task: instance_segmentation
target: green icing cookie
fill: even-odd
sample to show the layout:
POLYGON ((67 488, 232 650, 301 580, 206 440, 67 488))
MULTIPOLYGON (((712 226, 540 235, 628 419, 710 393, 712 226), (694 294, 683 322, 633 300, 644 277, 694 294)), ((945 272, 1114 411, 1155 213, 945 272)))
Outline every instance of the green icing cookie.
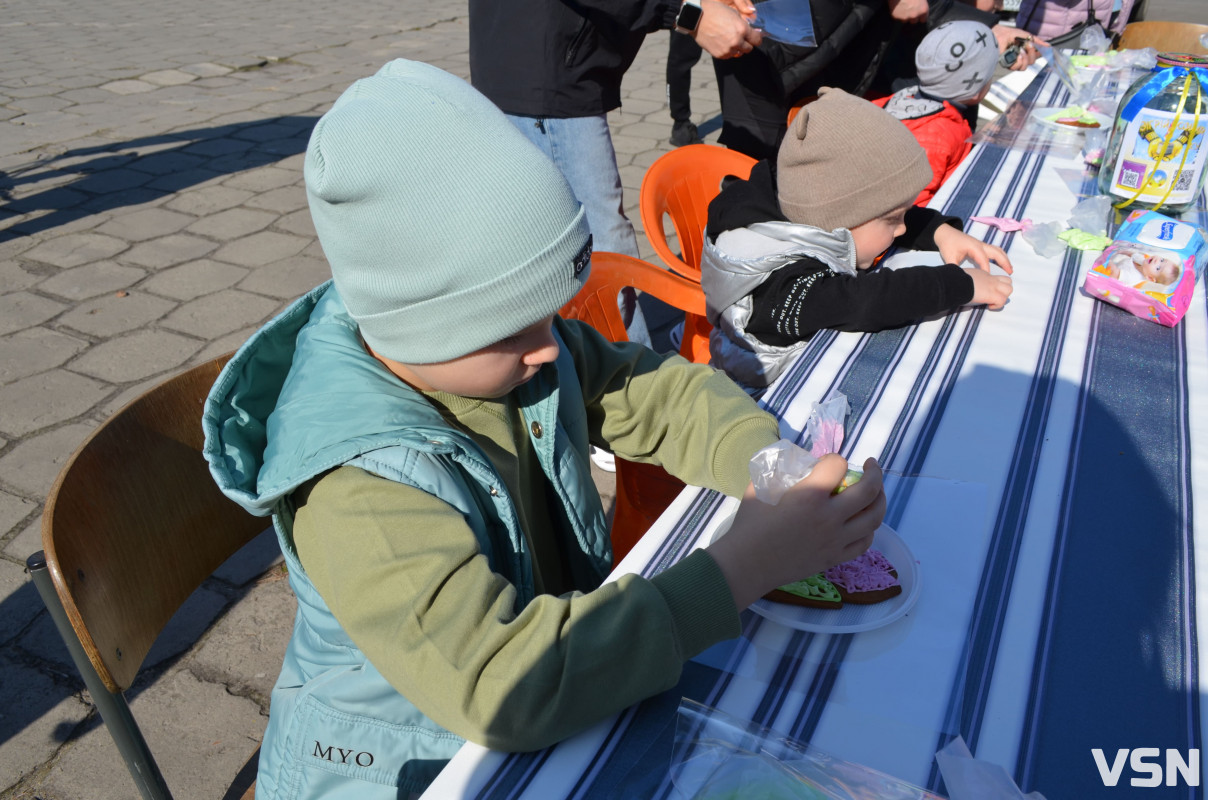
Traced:
POLYGON ((841 483, 832 494, 838 494, 857 482, 862 478, 862 472, 852 469, 848 469, 841 483))
POLYGON ((837 604, 841 603, 841 598, 837 588, 820 574, 798 581, 778 587, 780 590, 797 596, 812 600, 837 604))

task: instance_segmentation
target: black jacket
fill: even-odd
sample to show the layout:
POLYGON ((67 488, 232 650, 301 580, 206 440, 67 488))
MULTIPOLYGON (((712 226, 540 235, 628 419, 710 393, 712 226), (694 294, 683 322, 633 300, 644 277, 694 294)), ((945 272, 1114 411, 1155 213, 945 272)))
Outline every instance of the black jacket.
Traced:
POLYGON ((526 116, 566 118, 600 115, 620 106, 620 82, 649 32, 673 27, 680 3, 676 0, 500 0, 468 0, 471 84, 507 113, 526 116))
MULTIPOLYGON (((804 258, 776 270, 752 294, 752 315, 746 326, 747 332, 766 344, 782 347, 811 338, 817 331, 824 329, 873 332, 904 324, 966 304, 973 299, 973 280, 957 265, 860 270, 855 277, 838 273, 816 259, 804 258)), ((767 221, 789 222, 780 211, 772 165, 763 160, 754 167, 749 180, 729 179, 722 191, 709 205, 706 234, 712 242, 723 232, 767 221)), ((907 231, 893 243, 899 248, 934 250, 934 233, 940 225, 951 224, 961 228, 961 220, 924 207, 912 207, 906 214, 907 231)))

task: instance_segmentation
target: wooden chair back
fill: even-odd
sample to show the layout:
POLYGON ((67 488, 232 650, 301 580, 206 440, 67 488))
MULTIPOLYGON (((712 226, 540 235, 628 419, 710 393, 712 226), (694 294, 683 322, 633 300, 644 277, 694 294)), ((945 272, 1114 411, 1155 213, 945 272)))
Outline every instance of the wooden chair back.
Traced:
POLYGON ((1202 37, 1208 36, 1208 24, 1152 20, 1130 22, 1123 30, 1118 45, 1119 49, 1139 49, 1151 47, 1161 53, 1173 52, 1208 55, 1208 45, 1202 37))
POLYGON ((219 492, 203 456, 202 411, 205 399, 229 354, 195 367, 147 391, 99 426, 67 461, 50 491, 42 518, 42 551, 29 557, 30 572, 144 797, 171 797, 120 694, 131 686, 155 639, 187 598, 229 557, 270 525, 268 519, 253 516, 219 492))

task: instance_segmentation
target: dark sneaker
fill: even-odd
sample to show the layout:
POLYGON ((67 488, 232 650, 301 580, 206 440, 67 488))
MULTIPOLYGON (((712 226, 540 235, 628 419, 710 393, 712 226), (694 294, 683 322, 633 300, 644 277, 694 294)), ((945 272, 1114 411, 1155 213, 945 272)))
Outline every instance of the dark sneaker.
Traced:
POLYGON ((677 147, 693 144, 699 144, 703 141, 700 137, 696 126, 689 120, 682 120, 674 122, 670 139, 671 145, 677 147))

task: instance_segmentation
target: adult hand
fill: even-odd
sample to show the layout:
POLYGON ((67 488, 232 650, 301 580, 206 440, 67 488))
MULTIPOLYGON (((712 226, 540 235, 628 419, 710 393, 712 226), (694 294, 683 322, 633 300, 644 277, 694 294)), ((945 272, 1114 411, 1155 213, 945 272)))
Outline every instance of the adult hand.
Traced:
POLYGON ((974 282, 974 292, 970 304, 977 305, 985 305, 992 309, 1002 309, 1014 288, 1010 277, 1003 275, 993 275, 979 269, 965 268, 966 272, 974 282))
POLYGON ((889 7, 893 19, 907 23, 921 23, 927 20, 929 12, 929 4, 927 0, 889 0, 889 7))
POLYGON ((1019 71, 1025 69, 1037 60, 1039 54, 1038 46, 1047 46, 1047 42, 1037 39, 1021 29, 1011 26, 999 24, 995 25, 992 29, 999 47, 999 52, 1003 53, 1019 38, 1025 40, 1020 46, 1015 61, 1009 68, 1013 71, 1019 71))
POLYGON ((991 271, 991 262, 996 263, 1007 274, 1013 274, 1013 267, 1005 251, 968 234, 952 225, 942 224, 936 231, 933 238, 936 247, 946 263, 960 265, 967 259, 972 262, 980 269, 988 273, 991 271))
MULTIPOLYGON (((701 0, 702 17, 696 31, 693 35, 697 43, 714 58, 722 59, 738 57, 751 52, 762 40, 762 31, 753 27, 747 18, 743 16, 730 1, 722 2, 718 0, 701 0)), ((740 3, 745 0, 733 0, 740 3)), ((754 14, 753 5, 750 13, 754 14)))
POLYGON ((847 463, 841 456, 829 455, 818 461, 809 475, 786 492, 775 506, 766 504, 755 497, 753 488, 749 487, 728 533, 707 547, 729 584, 737 607, 742 610, 774 588, 801 579, 858 556, 871 545, 874 533, 883 519, 886 506, 881 468, 873 458, 865 461, 863 478, 837 495, 832 494, 845 475, 847 463))

